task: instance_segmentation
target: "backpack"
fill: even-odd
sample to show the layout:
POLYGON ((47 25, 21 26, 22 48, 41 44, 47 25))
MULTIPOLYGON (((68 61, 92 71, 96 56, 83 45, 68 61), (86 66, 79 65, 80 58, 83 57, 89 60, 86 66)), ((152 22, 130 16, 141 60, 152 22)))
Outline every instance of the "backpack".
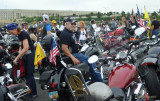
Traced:
POLYGON ((19 59, 19 63, 13 67, 14 76, 17 78, 20 78, 25 77, 26 74, 25 71, 24 61, 21 59, 19 59), (19 73, 19 71, 20 71, 20 72, 19 73))

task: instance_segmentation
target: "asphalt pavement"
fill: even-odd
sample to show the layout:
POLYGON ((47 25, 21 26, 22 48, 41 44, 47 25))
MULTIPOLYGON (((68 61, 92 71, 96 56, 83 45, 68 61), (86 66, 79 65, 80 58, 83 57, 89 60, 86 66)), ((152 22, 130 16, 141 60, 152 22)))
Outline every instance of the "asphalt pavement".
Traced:
POLYGON ((39 78, 40 76, 38 72, 35 72, 34 77, 35 75, 37 89, 38 97, 37 96, 34 100, 33 98, 33 101, 53 101, 49 98, 48 91, 46 90, 42 90, 40 85, 39 82, 39 78))

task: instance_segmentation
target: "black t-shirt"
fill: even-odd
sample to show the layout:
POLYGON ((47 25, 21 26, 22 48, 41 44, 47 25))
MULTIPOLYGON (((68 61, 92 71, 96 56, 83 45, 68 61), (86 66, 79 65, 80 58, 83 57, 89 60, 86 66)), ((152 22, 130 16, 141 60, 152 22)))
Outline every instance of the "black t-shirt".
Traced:
POLYGON ((18 35, 19 43, 20 47, 21 45, 23 49, 23 40, 27 39, 29 44, 29 50, 34 51, 34 46, 31 40, 29 35, 26 31, 22 31, 21 34, 18 35))
POLYGON ((158 29, 159 27, 159 21, 155 20, 153 22, 152 20, 152 25, 154 25, 154 29, 158 29))
POLYGON ((70 49, 71 47, 71 53, 78 53, 78 41, 76 37, 76 33, 74 33, 70 31, 65 28, 62 32, 60 36, 60 44, 65 44, 69 46, 70 49))

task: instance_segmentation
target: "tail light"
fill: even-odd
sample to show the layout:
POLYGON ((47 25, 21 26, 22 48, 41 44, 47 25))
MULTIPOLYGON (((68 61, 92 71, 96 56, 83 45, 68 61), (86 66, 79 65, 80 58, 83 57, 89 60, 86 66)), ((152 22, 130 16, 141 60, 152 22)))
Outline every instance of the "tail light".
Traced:
POLYGON ((50 83, 50 88, 53 92, 53 90, 57 90, 57 82, 52 82, 54 83, 50 83))
POLYGON ((57 84, 57 82, 52 82, 54 83, 50 83, 50 89, 49 94, 49 98, 53 99, 57 99, 58 97, 57 84))

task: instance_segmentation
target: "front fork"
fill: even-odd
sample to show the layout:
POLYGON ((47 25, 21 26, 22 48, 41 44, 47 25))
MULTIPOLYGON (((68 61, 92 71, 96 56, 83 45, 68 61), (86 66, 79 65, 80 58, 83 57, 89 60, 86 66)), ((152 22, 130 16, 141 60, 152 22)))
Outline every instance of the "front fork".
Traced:
POLYGON ((132 99, 137 100, 142 100, 149 101, 149 97, 144 85, 142 81, 140 76, 138 76, 138 80, 133 82, 132 82, 131 86, 128 87, 127 94, 127 99, 128 101, 132 101, 132 99))

